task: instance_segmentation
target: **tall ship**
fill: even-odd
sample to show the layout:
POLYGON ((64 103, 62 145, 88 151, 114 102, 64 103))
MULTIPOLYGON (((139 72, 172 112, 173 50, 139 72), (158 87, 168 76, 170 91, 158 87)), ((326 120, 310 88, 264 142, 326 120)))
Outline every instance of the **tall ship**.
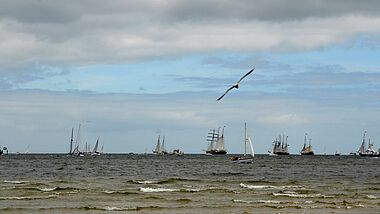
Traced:
POLYGON ((166 151, 165 144, 165 136, 163 136, 162 141, 161 143, 160 139, 160 135, 159 134, 156 146, 154 150, 153 149, 153 154, 160 155, 164 155, 169 153, 166 151))
POLYGON ((304 141, 304 145, 301 151, 300 150, 301 155, 314 155, 314 153, 312 149, 311 142, 311 138, 309 138, 309 143, 308 147, 306 144, 307 140, 307 133, 305 133, 304 141))
POLYGON ((280 136, 273 141, 273 146, 272 151, 268 151, 270 152, 270 155, 289 155, 288 146, 290 145, 287 142, 288 137, 287 135, 285 139, 285 135, 278 135, 280 136))
POLYGON ((219 129, 211 129, 207 136, 208 148, 207 146, 206 154, 214 155, 221 154, 227 154, 224 143, 224 126, 221 132, 221 127, 217 128, 219 129))
POLYGON ((361 146, 359 147, 358 154, 363 157, 380 157, 380 148, 377 152, 373 147, 374 145, 375 144, 371 143, 370 137, 368 141, 368 146, 366 150, 365 145, 365 138, 366 130, 363 134, 363 140, 361 146))

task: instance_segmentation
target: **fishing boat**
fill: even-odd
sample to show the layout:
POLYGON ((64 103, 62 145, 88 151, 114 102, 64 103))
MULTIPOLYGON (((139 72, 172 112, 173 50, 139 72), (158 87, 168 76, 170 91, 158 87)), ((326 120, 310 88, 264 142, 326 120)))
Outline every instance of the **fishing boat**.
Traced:
POLYGON ((287 142, 288 136, 286 136, 286 141, 285 139, 285 135, 278 135, 280 136, 273 141, 273 146, 272 151, 269 151, 270 155, 289 155, 288 148, 289 144, 287 142))
POLYGON ((160 136, 159 134, 156 146, 154 150, 153 149, 153 154, 160 155, 164 155, 168 154, 168 153, 165 148, 165 136, 163 136, 162 143, 160 141, 160 136))
POLYGON ((238 156, 232 157, 230 158, 232 162, 237 163, 252 163, 253 161, 254 156, 254 152, 251 140, 250 139, 247 135, 246 123, 245 122, 244 131, 244 155, 242 156, 238 156), (251 154, 247 154, 247 144, 251 145, 250 146, 251 154))
POLYGON ((98 152, 99 137, 98 137, 95 145, 93 150, 91 154, 92 155, 94 156, 99 155, 101 154, 99 150, 98 152))
POLYGON ((170 153, 169 154, 169 155, 173 155, 180 156, 184 155, 184 152, 179 149, 175 149, 170 153))
POLYGON ((308 147, 306 144, 307 140, 307 133, 305 133, 304 141, 304 145, 301 151, 300 150, 301 155, 314 155, 314 151, 313 153, 311 143, 311 138, 309 138, 309 143, 308 147))
POLYGON ((359 147, 358 154, 363 157, 380 157, 380 148, 377 152, 373 147, 374 145, 371 141, 369 137, 368 143, 368 147, 369 148, 365 149, 365 138, 366 130, 363 134, 363 140, 361 146, 359 147))
POLYGON ((211 155, 222 155, 227 154, 227 152, 224 147, 224 126, 221 133, 220 131, 221 127, 220 126, 217 130, 215 129, 210 130, 210 131, 207 136, 208 148, 207 146, 206 154, 211 155))

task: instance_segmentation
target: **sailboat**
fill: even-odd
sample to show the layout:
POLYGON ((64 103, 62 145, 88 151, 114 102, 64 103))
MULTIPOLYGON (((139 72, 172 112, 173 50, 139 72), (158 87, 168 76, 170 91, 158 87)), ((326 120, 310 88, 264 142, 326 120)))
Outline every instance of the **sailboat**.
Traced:
POLYGON ((208 141, 208 147, 206 151, 206 154, 210 155, 221 154, 226 154, 227 152, 224 147, 224 126, 220 135, 220 130, 221 128, 219 126, 218 130, 214 129, 209 132, 206 140, 208 141))
POLYGON ((84 153, 81 151, 79 149, 81 142, 80 132, 81 124, 79 124, 78 130, 75 142, 74 148, 71 146, 73 146, 73 128, 72 131, 70 147, 70 152, 69 154, 71 155, 84 156, 84 153), (71 149, 73 148, 73 150, 71 149))
POLYGON ((162 143, 160 141, 160 136, 159 134, 156 146, 154 150, 153 149, 153 154, 159 155, 163 155, 168 154, 168 153, 165 148, 165 136, 163 136, 162 143))
POLYGON ((244 156, 230 157, 231 161, 235 163, 252 163, 253 161, 254 156, 254 152, 251 140, 247 135, 246 124, 245 122, 244 133, 244 156), (251 151, 251 155, 247 154, 247 144, 249 143, 251 151))
POLYGON ((304 141, 304 145, 301 151, 300 150, 301 155, 314 155, 314 152, 312 150, 311 141, 311 137, 309 140, 309 144, 310 145, 306 146, 307 138, 307 133, 305 133, 304 141))
POLYGON ((101 154, 99 150, 98 152, 99 137, 98 136, 96 143, 92 152, 91 155, 100 155, 101 154))

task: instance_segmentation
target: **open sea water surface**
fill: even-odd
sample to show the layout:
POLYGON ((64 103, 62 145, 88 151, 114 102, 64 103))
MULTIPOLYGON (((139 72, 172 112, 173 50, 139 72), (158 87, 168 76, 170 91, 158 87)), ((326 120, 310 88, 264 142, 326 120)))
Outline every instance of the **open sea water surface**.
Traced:
POLYGON ((275 157, 266 155, 256 155, 253 164, 239 164, 230 162, 227 156, 186 155, 179 156, 131 155, 106 154, 99 156, 71 157, 66 155, 38 154, 28 154, 24 155, 8 155, 0 156, 0 213, 113 213, 117 212, 138 213, 380 213, 380 158, 361 158, 357 156, 304 156, 296 155, 275 157))

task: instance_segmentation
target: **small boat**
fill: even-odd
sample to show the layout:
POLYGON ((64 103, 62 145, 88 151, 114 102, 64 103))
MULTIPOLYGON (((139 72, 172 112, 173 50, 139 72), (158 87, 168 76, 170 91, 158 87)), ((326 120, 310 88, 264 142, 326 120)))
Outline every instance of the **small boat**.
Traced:
POLYGON ((174 149, 171 154, 170 152, 169 155, 173 155, 180 156, 184 155, 184 152, 179 149, 174 149))
POLYGON ((314 155, 314 152, 312 150, 311 141, 311 137, 309 140, 309 144, 310 145, 306 146, 307 138, 307 133, 305 133, 304 144, 304 145, 301 151, 300 150, 301 155, 314 155))
POLYGON ((249 137, 247 135, 246 124, 245 122, 244 135, 244 154, 243 156, 239 156, 231 157, 230 160, 234 163, 253 163, 254 153, 254 152, 253 148, 252 143, 249 137), (247 154, 247 145, 249 142, 251 153, 252 154, 247 154))
POLYGON ((335 156, 340 156, 341 155, 337 150, 335 153, 335 156))
POLYGON ((224 126, 221 133, 220 132, 221 127, 220 126, 217 130, 215 129, 210 130, 210 132, 209 132, 206 140, 208 141, 208 146, 206 151, 206 155, 223 155, 227 154, 227 152, 224 147, 224 126))

